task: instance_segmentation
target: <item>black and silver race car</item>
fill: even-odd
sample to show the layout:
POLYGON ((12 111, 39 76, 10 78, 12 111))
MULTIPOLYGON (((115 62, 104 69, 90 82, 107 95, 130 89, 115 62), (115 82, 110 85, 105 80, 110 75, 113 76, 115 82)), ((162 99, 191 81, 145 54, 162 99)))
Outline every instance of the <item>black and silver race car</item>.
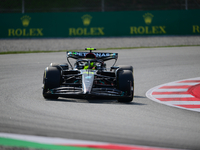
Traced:
POLYGON ((46 99, 57 99, 58 97, 73 98, 77 97, 78 98, 105 98, 117 99, 119 103, 120 102, 131 102, 134 96, 134 86, 133 67, 124 65, 114 66, 118 58, 118 53, 109 53, 99 52, 93 53, 92 51, 97 49, 91 48, 85 48, 90 52, 67 52, 67 59, 68 63, 59 64, 51 63, 50 66, 45 68, 43 79, 43 97, 46 99), (107 70, 106 66, 105 61, 111 60, 115 60, 113 65, 107 70), (76 60, 74 66, 70 63, 69 58, 76 60))

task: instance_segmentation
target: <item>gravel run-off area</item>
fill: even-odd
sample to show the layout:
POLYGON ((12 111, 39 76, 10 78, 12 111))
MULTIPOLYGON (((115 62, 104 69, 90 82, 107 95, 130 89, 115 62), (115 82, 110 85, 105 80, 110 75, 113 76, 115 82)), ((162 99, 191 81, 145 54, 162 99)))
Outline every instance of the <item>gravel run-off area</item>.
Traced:
POLYGON ((117 48, 144 47, 165 46, 175 46, 184 45, 188 46, 195 45, 200 45, 200 36, 147 36, 145 37, 113 37, 91 38, 44 38, 38 39, 40 38, 34 39, 0 39, 0 52, 21 51, 33 51, 37 50, 42 51, 47 51, 68 50, 82 50, 86 47, 93 47, 98 49, 105 48, 117 48))

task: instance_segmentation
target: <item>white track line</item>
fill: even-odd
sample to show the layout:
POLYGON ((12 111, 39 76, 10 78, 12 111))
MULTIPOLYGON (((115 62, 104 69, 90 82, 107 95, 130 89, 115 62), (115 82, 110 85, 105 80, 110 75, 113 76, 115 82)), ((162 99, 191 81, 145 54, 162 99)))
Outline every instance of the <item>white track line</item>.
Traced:
POLYGON ((166 94, 162 94, 160 95, 153 95, 153 97, 158 98, 192 98, 195 97, 189 94, 168 94, 164 95, 166 94))
POLYGON ((200 101, 169 101, 171 102, 168 101, 166 102, 162 102, 165 103, 169 103, 173 105, 200 105, 200 101))
POLYGON ((170 85, 171 86, 181 86, 188 85, 193 86, 198 84, 200 84, 196 82, 192 82, 186 83, 188 82, 182 83, 177 83, 185 80, 180 80, 182 81, 177 81, 164 84, 166 86, 170 85))
POLYGON ((189 89, 185 88, 187 89, 158 89, 155 91, 153 92, 185 92, 189 89))

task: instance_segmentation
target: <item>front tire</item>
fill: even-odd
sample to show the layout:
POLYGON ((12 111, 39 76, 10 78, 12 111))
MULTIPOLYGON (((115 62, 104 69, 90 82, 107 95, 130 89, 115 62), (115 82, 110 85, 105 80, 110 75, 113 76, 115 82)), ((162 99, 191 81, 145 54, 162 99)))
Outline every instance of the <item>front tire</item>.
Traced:
POLYGON ((58 96, 54 95, 53 95, 48 91, 54 88, 56 88, 60 86, 61 78, 61 72, 58 68, 54 67, 47 67, 44 72, 43 81, 44 86, 43 87, 43 97, 46 99, 58 99, 58 96))
POLYGON ((132 71, 128 70, 122 70, 117 73, 118 79, 117 78, 118 82, 118 89, 124 92, 126 96, 127 95, 130 97, 122 98, 118 98, 118 102, 128 103, 132 101, 133 100, 134 92, 134 80, 133 76, 132 71))

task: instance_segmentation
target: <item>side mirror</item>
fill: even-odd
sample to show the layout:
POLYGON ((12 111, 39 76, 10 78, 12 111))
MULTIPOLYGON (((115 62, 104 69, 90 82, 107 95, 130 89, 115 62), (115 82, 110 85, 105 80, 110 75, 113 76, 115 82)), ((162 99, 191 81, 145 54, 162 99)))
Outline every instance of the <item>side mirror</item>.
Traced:
POLYGON ((115 66, 112 66, 110 70, 110 71, 118 69, 120 67, 115 66))

